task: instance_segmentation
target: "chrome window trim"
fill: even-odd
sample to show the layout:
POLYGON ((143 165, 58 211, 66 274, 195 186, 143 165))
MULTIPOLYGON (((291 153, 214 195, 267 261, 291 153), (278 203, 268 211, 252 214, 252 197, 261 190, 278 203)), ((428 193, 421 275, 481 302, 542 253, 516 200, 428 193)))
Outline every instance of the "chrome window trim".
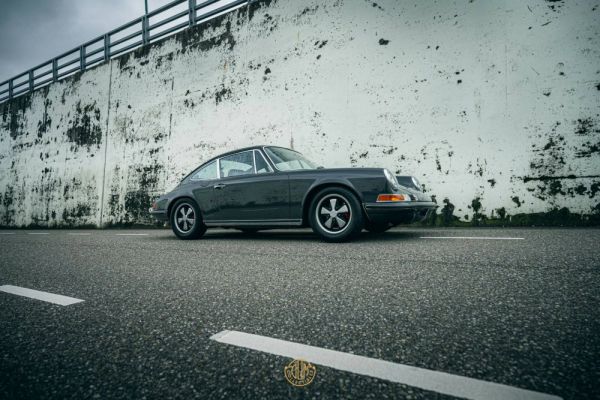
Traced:
POLYGON ((277 168, 275 164, 266 151, 266 147, 272 147, 270 146, 265 146, 261 147, 262 152, 265 154, 275 171, 277 171, 281 172, 283 171, 278 168, 277 168))
MULTIPOLYGON (((265 163, 269 169, 266 173, 272 173, 274 172, 273 168, 270 163, 265 157, 262 153, 260 149, 256 148, 258 149, 254 149, 254 152, 258 153, 262 158, 265 163)), ((256 169, 256 161, 255 163, 255 171, 256 169)), ((258 175, 258 172, 257 173, 258 175)))

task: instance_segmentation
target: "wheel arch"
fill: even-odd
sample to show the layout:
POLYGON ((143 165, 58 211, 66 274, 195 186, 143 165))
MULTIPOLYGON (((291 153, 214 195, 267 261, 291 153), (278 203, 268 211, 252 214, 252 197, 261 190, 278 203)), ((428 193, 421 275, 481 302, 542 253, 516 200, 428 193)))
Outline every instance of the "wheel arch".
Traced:
POLYGON ((170 225, 171 221, 171 213, 173 209, 173 206, 179 201, 183 199, 186 199, 194 203, 200 212, 200 216, 203 220, 204 218, 202 214, 202 211, 197 203, 194 198, 189 195, 185 194, 176 197, 172 199, 169 203, 167 207, 167 218, 170 225))
POLYGON ((303 200, 302 205, 302 224, 305 226, 310 226, 309 217, 309 209, 312 202, 317 193, 322 190, 326 188, 337 187, 342 188, 348 190, 353 193, 361 204, 361 210, 364 215, 364 211, 362 205, 362 197, 356 189, 348 182, 336 180, 337 181, 329 181, 319 182, 312 186, 307 192, 303 200))

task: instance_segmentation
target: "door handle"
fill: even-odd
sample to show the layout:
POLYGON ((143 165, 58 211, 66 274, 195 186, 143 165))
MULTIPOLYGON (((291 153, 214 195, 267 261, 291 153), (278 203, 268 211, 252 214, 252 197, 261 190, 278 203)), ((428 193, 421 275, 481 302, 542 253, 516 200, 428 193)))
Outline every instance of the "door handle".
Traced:
POLYGON ((216 189, 221 189, 225 187, 227 185, 220 183, 219 184, 215 184, 213 187, 216 189))

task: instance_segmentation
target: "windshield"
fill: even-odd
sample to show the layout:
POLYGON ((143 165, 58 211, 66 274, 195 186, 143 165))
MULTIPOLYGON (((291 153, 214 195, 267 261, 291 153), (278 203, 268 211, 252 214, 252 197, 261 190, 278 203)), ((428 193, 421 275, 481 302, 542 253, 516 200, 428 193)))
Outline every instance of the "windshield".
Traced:
POLYGON ((285 148, 275 147, 265 147, 265 151, 277 169, 281 171, 300 170, 316 169, 319 166, 307 159, 300 153, 285 148))

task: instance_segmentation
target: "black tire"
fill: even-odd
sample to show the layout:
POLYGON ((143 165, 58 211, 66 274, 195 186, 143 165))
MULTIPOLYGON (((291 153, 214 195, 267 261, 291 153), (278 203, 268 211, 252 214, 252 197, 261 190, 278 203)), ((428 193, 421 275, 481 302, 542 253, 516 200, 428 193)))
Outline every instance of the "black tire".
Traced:
POLYGON ((201 216, 200 211, 197 205, 193 200, 186 198, 177 201, 171 208, 170 222, 172 230, 179 239, 186 240, 198 239, 206 232, 207 228, 203 222, 201 216), (193 222, 189 221, 193 218, 193 222))
POLYGON ((371 233, 383 233, 390 229, 392 226, 389 224, 378 224, 368 223, 366 224, 365 225, 365 229, 371 233))
POLYGON ((259 230, 260 229, 252 228, 239 228, 238 230, 246 234, 254 234, 258 232, 259 230))
POLYGON ((360 233, 363 227, 363 215, 360 202, 354 194, 347 189, 339 187, 329 187, 319 191, 312 201, 309 210, 309 220, 313 231, 325 241, 330 242, 342 242, 350 240, 360 233), (343 212, 345 205, 348 212, 343 212))

